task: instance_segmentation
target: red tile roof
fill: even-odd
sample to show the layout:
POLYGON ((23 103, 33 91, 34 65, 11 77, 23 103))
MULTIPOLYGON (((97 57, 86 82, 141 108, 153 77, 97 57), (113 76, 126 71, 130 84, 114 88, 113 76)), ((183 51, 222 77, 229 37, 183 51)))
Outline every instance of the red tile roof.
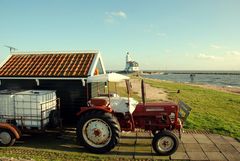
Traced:
POLYGON ((63 53, 65 54, 20 54, 12 55, 0 69, 0 77, 85 77, 87 76, 94 58, 95 54, 93 53, 75 53, 67 54, 63 53))

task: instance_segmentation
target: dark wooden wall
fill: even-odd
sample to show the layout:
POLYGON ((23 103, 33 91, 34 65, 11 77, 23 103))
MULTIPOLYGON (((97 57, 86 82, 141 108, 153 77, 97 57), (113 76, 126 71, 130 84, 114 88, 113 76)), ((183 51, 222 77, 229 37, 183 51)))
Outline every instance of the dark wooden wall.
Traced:
POLYGON ((21 80, 11 79, 13 80, 9 79, 11 80, 1 80, 1 84, 0 88, 1 90, 4 89, 6 89, 19 90, 24 89, 36 89, 37 87, 36 81, 34 80, 21 80))

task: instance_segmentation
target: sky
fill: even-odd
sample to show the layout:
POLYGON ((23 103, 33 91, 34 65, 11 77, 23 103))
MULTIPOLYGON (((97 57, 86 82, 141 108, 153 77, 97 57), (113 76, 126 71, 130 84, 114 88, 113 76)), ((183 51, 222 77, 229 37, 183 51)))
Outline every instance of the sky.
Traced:
POLYGON ((0 0, 0 61, 3 61, 10 54, 9 49, 3 46, 8 45, 17 48, 17 51, 61 51, 84 50, 99 50, 102 56, 106 70, 119 70, 124 69, 126 52, 129 52, 132 58, 139 63, 142 70, 240 70, 240 0, 128 0, 32 0, 0 0))

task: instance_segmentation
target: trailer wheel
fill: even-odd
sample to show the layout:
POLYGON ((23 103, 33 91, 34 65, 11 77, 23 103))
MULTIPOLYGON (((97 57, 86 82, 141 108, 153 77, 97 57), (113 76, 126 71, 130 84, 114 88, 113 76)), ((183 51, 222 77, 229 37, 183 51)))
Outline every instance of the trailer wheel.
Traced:
POLYGON ((81 116, 78 122, 77 129, 77 134, 78 142, 91 152, 96 153, 104 153, 108 152, 112 149, 118 144, 119 140, 120 127, 118 122, 115 116, 114 117, 111 113, 107 113, 102 111, 90 111, 81 116))
POLYGON ((59 126, 60 124, 60 111, 58 110, 52 110, 49 115, 49 125, 51 128, 55 128, 59 126))
POLYGON ((15 143, 16 139, 13 133, 10 131, 6 129, 1 129, 0 132, 0 146, 11 146, 15 143))
POLYGON ((157 154, 165 156, 173 154, 177 149, 179 145, 179 141, 175 134, 172 133, 172 132, 165 130, 160 132, 155 135, 152 141, 152 145, 154 150, 157 154))

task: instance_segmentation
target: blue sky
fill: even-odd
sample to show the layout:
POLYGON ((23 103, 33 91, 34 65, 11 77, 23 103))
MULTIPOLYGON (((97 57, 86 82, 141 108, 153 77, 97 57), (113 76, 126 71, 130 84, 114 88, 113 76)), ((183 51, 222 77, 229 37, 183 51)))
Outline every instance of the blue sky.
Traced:
POLYGON ((90 0, 86 1, 76 0, 6 0, 0 0, 0 61, 4 60, 9 54, 9 50, 3 45, 9 45, 14 47, 21 51, 36 51, 89 50, 100 50, 107 70, 123 69, 125 65, 125 58, 126 52, 130 52, 131 56, 139 63, 142 69, 173 70, 240 70, 240 0, 234 0, 141 0, 90 0))

